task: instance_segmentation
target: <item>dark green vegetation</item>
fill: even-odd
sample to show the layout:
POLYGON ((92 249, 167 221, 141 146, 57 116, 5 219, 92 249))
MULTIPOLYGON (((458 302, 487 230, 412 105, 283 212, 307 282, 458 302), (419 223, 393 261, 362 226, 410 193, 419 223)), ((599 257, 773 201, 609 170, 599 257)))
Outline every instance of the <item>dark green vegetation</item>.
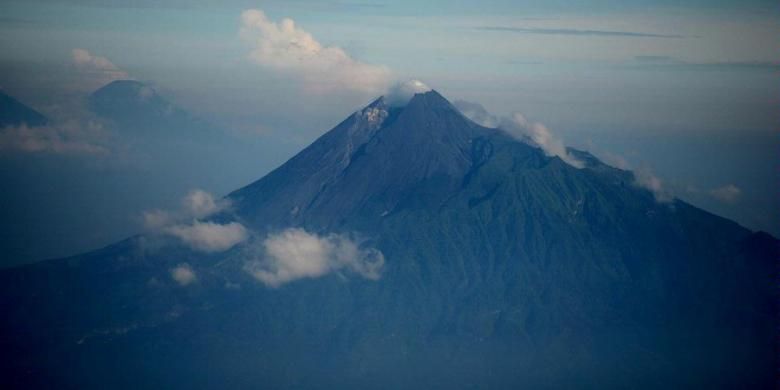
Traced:
POLYGON ((242 222, 259 236, 295 225, 317 233, 357 233, 385 254, 386 266, 378 282, 335 273, 319 278, 294 281, 275 290, 264 286, 242 270, 247 255, 241 246, 222 253, 204 255, 159 238, 139 236, 85 255, 0 272, 1 345, 5 357, 3 387, 142 388, 625 388, 697 388, 772 387, 777 367, 775 301, 777 240, 679 201, 659 204, 650 192, 635 186, 632 173, 606 166, 585 152, 574 152, 587 166, 580 170, 502 133, 469 122, 435 91, 416 95, 405 108, 388 108, 381 99, 350 117, 268 176, 229 195, 235 206, 214 220, 242 222), (198 275, 198 282, 181 287, 169 278, 170 268, 187 261, 198 275))

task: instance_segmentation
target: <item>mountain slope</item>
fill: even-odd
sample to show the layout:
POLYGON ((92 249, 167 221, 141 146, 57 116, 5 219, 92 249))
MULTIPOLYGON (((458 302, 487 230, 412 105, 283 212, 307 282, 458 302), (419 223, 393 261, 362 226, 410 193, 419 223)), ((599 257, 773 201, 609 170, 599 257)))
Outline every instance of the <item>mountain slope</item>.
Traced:
POLYGON ((182 121, 195 121, 191 116, 159 95, 153 88, 140 82, 132 80, 116 80, 93 92, 88 98, 88 104, 91 110, 97 114, 115 121, 124 127, 133 128, 137 131, 152 131, 152 129, 167 128, 171 125, 180 125, 182 121))
POLYGON ((767 386, 773 383, 776 354, 774 295, 777 241, 681 202, 658 203, 650 192, 633 185, 633 174, 604 165, 591 156, 581 170, 494 129, 483 128, 466 119, 436 91, 416 95, 404 107, 391 107, 381 98, 351 116, 272 173, 228 196, 235 207, 212 218, 215 222, 242 222, 256 238, 294 226, 315 234, 355 234, 383 253, 386 261, 380 280, 367 280, 342 271, 295 281, 276 288, 265 287, 245 270, 260 242, 253 240, 224 252, 204 254, 160 237, 140 236, 82 256, 0 272, 3 347, 20 357, 10 367, 9 384, 67 384, 79 387, 110 387, 431 388, 505 388, 704 387, 767 386), (171 268, 187 262, 197 275, 197 282, 183 287, 170 279, 171 268))
POLYGON ((25 124, 28 126, 44 126, 47 122, 47 118, 35 110, 25 105, 14 98, 0 91, 0 128, 8 126, 18 126, 25 124))

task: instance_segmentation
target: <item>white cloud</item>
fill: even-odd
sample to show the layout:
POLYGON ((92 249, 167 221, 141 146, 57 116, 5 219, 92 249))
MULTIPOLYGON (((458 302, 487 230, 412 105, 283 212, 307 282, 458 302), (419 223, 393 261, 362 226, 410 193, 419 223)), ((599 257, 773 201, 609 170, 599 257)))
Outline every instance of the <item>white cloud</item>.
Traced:
POLYGON ((177 282, 181 286, 186 286, 191 284, 197 281, 197 276, 193 269, 187 263, 183 263, 170 270, 170 274, 172 279, 177 282))
POLYGON ((192 224, 181 224, 170 226, 163 228, 165 232, 178 238, 184 243, 193 249, 204 252, 219 252, 227 250, 240 243, 248 239, 249 234, 246 228, 241 224, 236 222, 232 222, 225 224, 220 224, 212 222, 203 222, 195 220, 192 224))
POLYGON ((500 122, 500 118, 497 116, 490 113, 481 104, 460 100, 458 100, 452 103, 462 114, 474 122, 484 127, 495 128, 499 126, 500 122))
POLYGON ((77 48, 72 50, 71 55, 71 59, 74 66, 88 79, 84 81, 88 88, 93 88, 101 86, 115 80, 128 79, 129 75, 118 67, 105 57, 93 55, 86 49, 77 48))
POLYGON ((553 134, 547 127, 540 123, 536 122, 529 122, 521 113, 514 113, 508 118, 502 118, 499 127, 517 139, 534 144, 543 150, 543 152, 549 156, 557 156, 570 165, 576 168, 583 168, 584 164, 569 153, 568 152, 562 140, 553 134))
POLYGON ((392 87, 385 96, 385 102, 390 106, 396 107, 405 106, 415 94, 431 91, 431 88, 419 80, 407 80, 409 81, 398 83, 392 87))
POLYGON ((71 121, 64 123, 33 127, 25 125, 4 128, 0 129, 0 151, 14 151, 32 153, 45 153, 75 155, 106 155, 110 152, 108 148, 95 141, 105 137, 102 126, 98 123, 90 121, 83 123, 76 121, 71 121))
POLYGON ((215 200, 211 194, 205 191, 198 189, 196 189, 187 194, 187 195, 183 200, 184 209, 188 216, 199 219, 205 218, 226 209, 230 207, 230 201, 227 199, 223 199, 215 200))
POLYGON ((262 243, 262 253, 259 257, 246 263, 245 270, 258 280, 270 287, 275 288, 292 281, 304 278, 315 278, 323 276, 331 272, 347 269, 368 279, 375 280, 379 278, 384 264, 384 255, 375 248, 361 248, 359 244, 348 237, 334 234, 323 236, 309 233, 302 229, 293 228, 274 234, 270 234, 262 243))
POLYGON ((144 226, 150 233, 174 236, 192 249, 204 252, 219 252, 227 250, 249 239, 249 231, 241 224, 237 222, 231 222, 224 224, 201 220, 230 207, 230 202, 226 199, 215 200, 212 195, 202 190, 196 189, 183 198, 181 210, 172 212, 158 209, 143 212, 142 221, 144 226))
POLYGON ((454 104, 464 116, 482 126, 492 128, 499 128, 519 140, 539 147, 547 156, 556 156, 560 158, 568 164, 576 168, 584 168, 584 163, 573 156, 567 151, 563 141, 552 133, 547 127, 540 123, 536 122, 530 122, 521 114, 516 112, 512 113, 510 117, 500 117, 493 114, 488 111, 480 104, 461 100, 454 103, 454 104))
MULTIPOLYGON (((662 180, 655 175, 649 168, 640 168, 632 171, 634 181, 632 184, 637 187, 645 189, 651 192, 658 203, 669 203, 674 200, 674 196, 673 192, 666 188, 662 180)), ((632 169, 631 165, 627 159, 620 155, 607 152, 601 152, 598 157, 610 166, 623 170, 628 171, 632 169)), ((694 186, 688 185, 684 190, 690 193, 695 193, 699 190, 694 186)))
POLYGON ((213 195, 201 189, 194 189, 187 194, 181 201, 181 209, 173 211, 159 210, 159 209, 144 211, 141 218, 144 226, 147 230, 158 232, 169 226, 186 222, 193 220, 199 220, 203 219, 230 208, 231 204, 229 199, 215 199, 213 195))
POLYGON ((163 210, 156 209, 142 212, 142 220, 144 228, 151 231, 160 231, 165 227, 172 224, 175 218, 168 212, 163 210))
POLYGON ((611 166, 623 170, 629 170, 630 166, 629 162, 622 156, 608 152, 604 152, 599 156, 602 161, 611 166))
POLYGON ((734 203, 738 201, 742 193, 741 189, 733 184, 731 184, 718 188, 712 189, 709 193, 710 195, 719 200, 726 203, 734 203))
POLYGON ((667 203, 673 200, 672 194, 664 188, 662 180, 657 177, 650 171, 646 169, 639 169, 634 172, 634 184, 651 192, 659 203, 667 203))
POLYGON ((365 64, 350 57, 343 49, 334 46, 326 47, 321 44, 309 33, 297 26, 292 19, 286 18, 277 23, 268 19, 262 10, 250 9, 243 12, 241 16, 241 37, 253 45, 249 57, 252 61, 265 67, 286 73, 301 80, 305 89, 310 92, 321 93, 344 89, 370 93, 377 93, 385 89, 389 79, 389 71, 384 67, 365 64))

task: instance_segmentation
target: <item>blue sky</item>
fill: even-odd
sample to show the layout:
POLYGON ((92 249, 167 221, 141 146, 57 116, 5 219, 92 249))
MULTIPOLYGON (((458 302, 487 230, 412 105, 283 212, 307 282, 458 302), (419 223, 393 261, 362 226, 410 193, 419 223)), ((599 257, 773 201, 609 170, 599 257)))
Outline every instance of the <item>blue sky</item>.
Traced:
MULTIPOLYGON (((0 88, 52 117, 61 114, 63 101, 77 101, 118 75, 144 81, 178 104, 226 129, 226 136, 257 137, 259 159, 254 177, 260 177, 398 80, 421 79, 452 100, 475 101, 499 116, 517 112, 544 124, 568 144, 654 172, 682 198, 752 227, 780 234, 778 178, 780 116, 776 115, 780 97, 780 5, 775 1, 650 1, 646 0, 562 1, 238 1, 182 0, 167 1, 27 0, 0 3, 0 88), (300 64, 289 53, 289 39, 305 39, 301 47, 321 50, 316 58, 300 64), (80 64, 74 63, 73 49, 85 49, 92 58, 80 64), (728 199, 713 195, 730 186, 739 189, 738 196, 728 199), (263 18, 241 19, 248 9, 262 10, 263 18), (290 31, 281 31, 284 17, 293 20, 290 31), (113 65, 112 69, 100 68, 98 58, 113 65)), ((211 190, 223 192, 247 183, 225 183, 211 190)))

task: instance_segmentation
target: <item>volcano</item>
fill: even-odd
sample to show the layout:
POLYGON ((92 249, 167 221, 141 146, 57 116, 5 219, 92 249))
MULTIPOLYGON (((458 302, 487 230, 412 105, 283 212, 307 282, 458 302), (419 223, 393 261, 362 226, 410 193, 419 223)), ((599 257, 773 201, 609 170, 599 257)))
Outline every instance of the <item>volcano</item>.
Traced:
POLYGON ((778 362, 775 312, 778 241, 767 234, 750 230, 677 199, 659 202, 650 191, 637 186, 633 172, 610 167, 585 151, 569 150, 585 167, 575 167, 501 131, 472 123, 436 91, 427 91, 398 106, 381 97, 355 113, 268 175, 228 195, 219 211, 197 222, 199 227, 242 227, 234 245, 193 247, 179 234, 143 234, 86 254, 0 271, 0 298, 4 388, 57 387, 92 388, 547 388, 772 387, 778 362), (348 262, 353 254, 371 252, 376 258, 369 269, 348 262), (286 268, 268 268, 268 252, 281 263, 287 255, 302 259, 286 268), (337 262, 327 265, 314 248, 331 250, 337 262), (280 238, 301 236, 303 242, 275 246, 280 238))
POLYGON ((44 115, 32 108, 20 102, 12 96, 0 91, 0 128, 11 126, 20 126, 24 125, 32 127, 46 125, 49 121, 44 115))

